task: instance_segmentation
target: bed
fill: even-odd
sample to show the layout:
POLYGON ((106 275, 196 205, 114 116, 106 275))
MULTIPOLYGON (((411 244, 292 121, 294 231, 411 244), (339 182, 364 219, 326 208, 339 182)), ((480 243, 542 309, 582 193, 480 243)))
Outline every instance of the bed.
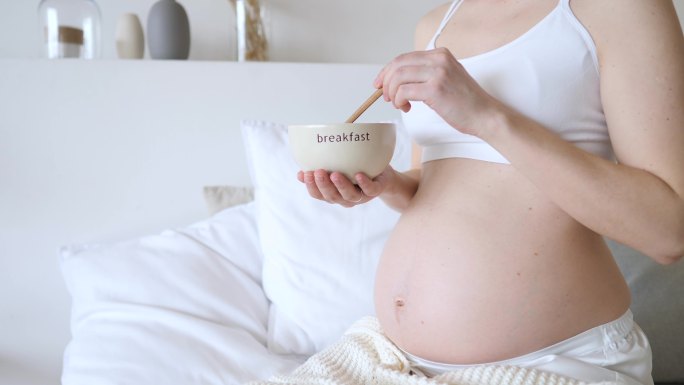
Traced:
MULTIPOLYGON (((1 61, 0 70, 0 213, 0 280, 3 284, 0 349, 0 384, 79 384, 237 384, 292 370, 312 354, 332 344, 351 323, 373 311, 370 293, 377 256, 398 215, 377 202, 347 210, 302 198, 306 192, 293 178, 297 167, 288 153, 284 123, 338 122, 364 100, 379 66, 281 63, 101 62, 1 61)), ((658 382, 684 383, 684 294, 684 266, 660 267, 631 249, 610 243, 633 292, 635 318, 651 337, 654 353, 654 376, 658 382)), ((397 120, 397 113, 381 102, 366 113, 364 121, 397 120)), ((401 132, 392 163, 399 169, 408 167, 409 141, 401 132)))

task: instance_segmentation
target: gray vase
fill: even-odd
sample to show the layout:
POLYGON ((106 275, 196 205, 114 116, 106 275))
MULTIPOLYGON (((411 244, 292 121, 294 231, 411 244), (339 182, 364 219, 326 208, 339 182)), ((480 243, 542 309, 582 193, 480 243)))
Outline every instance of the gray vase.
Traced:
POLYGON ((147 22, 147 27, 148 47, 150 52, 150 56, 154 59, 173 59, 184 60, 188 58, 190 47, 190 26, 186 11, 182 6, 174 0, 160 0, 152 6, 149 12, 147 22))

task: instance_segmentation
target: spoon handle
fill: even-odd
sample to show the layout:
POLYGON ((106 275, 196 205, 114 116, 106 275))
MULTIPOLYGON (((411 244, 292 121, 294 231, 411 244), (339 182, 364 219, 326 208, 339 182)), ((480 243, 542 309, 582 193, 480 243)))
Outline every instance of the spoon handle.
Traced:
POLYGON ((354 123, 358 118, 362 114, 383 94, 383 89, 379 88, 346 120, 346 123, 354 123))

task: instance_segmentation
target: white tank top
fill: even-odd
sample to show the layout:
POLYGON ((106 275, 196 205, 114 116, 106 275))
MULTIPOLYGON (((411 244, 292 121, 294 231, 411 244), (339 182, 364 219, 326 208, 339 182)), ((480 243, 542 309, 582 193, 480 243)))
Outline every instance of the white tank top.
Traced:
MULTIPOLYGON (((575 17, 569 6, 569 0, 560 0, 559 4, 543 19, 522 35, 511 42, 487 52, 459 60, 471 76, 491 95, 526 116, 536 121, 582 149, 607 159, 612 158, 613 154, 600 97, 598 63, 595 45, 588 32, 575 17)), ((423 102, 412 102, 412 109, 402 116, 409 135, 423 148, 422 162, 440 159, 459 157, 501 163, 508 163, 507 159, 487 143, 476 137, 458 132, 423 102)), ((463 0, 455 0, 426 49, 434 49, 436 40, 460 5, 463 0)))

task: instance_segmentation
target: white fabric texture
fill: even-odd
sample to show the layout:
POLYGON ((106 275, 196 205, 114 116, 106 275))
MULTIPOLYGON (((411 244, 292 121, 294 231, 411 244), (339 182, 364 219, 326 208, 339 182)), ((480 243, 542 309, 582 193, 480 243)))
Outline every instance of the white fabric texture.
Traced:
MULTIPOLYGON (((315 200, 309 196, 304 185, 295 178, 298 168, 289 149, 286 126, 270 122, 243 121, 242 131, 255 193, 260 241, 264 257, 263 288, 271 302, 268 345, 274 352, 310 355, 335 342, 353 322, 363 316, 374 314, 372 295, 376 265, 388 234, 399 216, 378 199, 350 209, 315 200)), ((405 134, 398 133, 396 150, 392 163, 395 168, 402 171, 409 168, 410 144, 405 134)))
POLYGON ((71 328, 72 338, 65 352, 62 383, 66 385, 153 384, 237 384, 290 370, 302 362, 305 358, 272 354, 266 347, 268 312, 268 301, 261 288, 261 256, 258 245, 253 203, 230 208, 207 220, 185 228, 110 245, 76 246, 63 249, 61 264, 64 280, 73 299, 71 328))
POLYGON ((524 385, 561 385, 600 384, 622 384, 617 381, 586 382, 573 378, 538 370, 512 366, 477 366, 446 373, 430 378, 425 377, 414 369, 398 347, 385 337, 375 317, 365 317, 354 324, 337 343, 310 358, 306 363, 288 375, 275 376, 266 381, 249 383, 252 385, 275 385, 279 384, 296 385, 354 385, 363 384, 386 385, 507 385, 511 384, 524 385))
MULTIPOLYGON (((624 315, 613 321, 600 325, 552 345, 517 357, 495 362, 486 363, 487 366, 512 366, 543 371, 576 378, 589 382, 613 381, 619 378, 620 382, 633 385, 653 385, 651 374, 651 363, 652 357, 649 341, 641 329, 634 321, 632 312, 628 310, 624 315)), ((458 365, 435 362, 404 352, 414 368, 418 368, 422 372, 431 376, 443 373, 481 365, 458 365)))

